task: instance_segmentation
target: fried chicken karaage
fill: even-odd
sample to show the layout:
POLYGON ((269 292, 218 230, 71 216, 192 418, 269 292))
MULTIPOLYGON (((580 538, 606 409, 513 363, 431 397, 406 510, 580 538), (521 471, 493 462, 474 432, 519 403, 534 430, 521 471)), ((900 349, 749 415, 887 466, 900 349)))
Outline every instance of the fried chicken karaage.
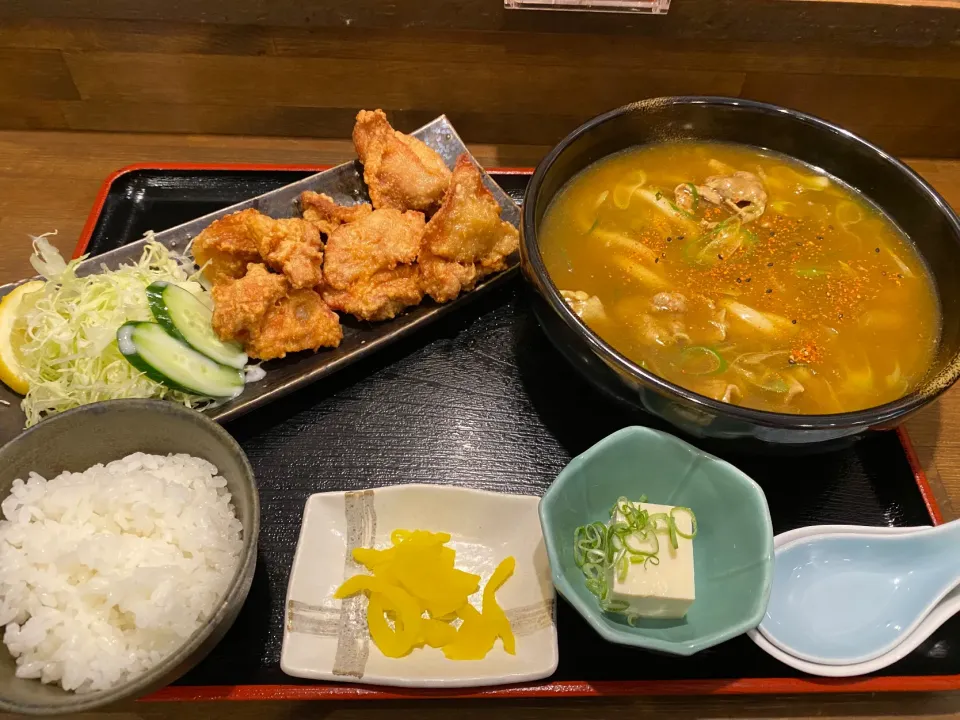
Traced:
POLYGON ((298 218, 274 219, 259 213, 248 216, 248 226, 260 255, 269 267, 285 275, 294 289, 315 287, 322 283, 323 245, 319 231, 311 222, 298 218))
POLYGON ((309 289, 299 289, 282 298, 268 310, 263 319, 259 331, 252 336, 246 347, 248 354, 262 360, 282 358, 288 353, 309 349, 315 351, 322 347, 337 347, 342 339, 343 333, 337 314, 332 311, 316 291, 309 289))
POLYGON ((373 211, 355 222, 342 225, 333 232, 327 243, 323 297, 332 308, 352 314, 363 320, 382 320, 394 317, 405 308, 419 303, 423 296, 415 263, 419 253, 426 220, 422 213, 410 211, 404 212, 394 209, 383 209, 373 211))
POLYGON ((466 154, 459 157, 441 208, 427 224, 418 261, 423 289, 437 302, 446 302, 455 298, 460 292, 470 290, 485 276, 507 268, 506 258, 519 248, 519 234, 514 226, 500 218, 501 209, 495 198, 484 185, 481 173, 466 154))
POLYGON ((375 209, 417 210, 428 215, 438 208, 450 181, 451 174, 440 155, 418 139, 394 130, 381 110, 359 112, 353 131, 354 146, 364 167, 364 178, 375 209))
POLYGON ((327 195, 310 191, 304 191, 300 197, 300 206, 304 219, 312 223, 324 236, 329 237, 337 227, 343 224, 357 221, 372 211, 371 205, 367 203, 348 206, 339 205, 327 195))
POLYGON ((282 358, 289 352, 338 346, 343 335, 338 316, 326 305, 318 293, 310 289, 292 289, 289 280, 283 275, 271 272, 262 264, 250 263, 244 277, 215 285, 212 292, 214 302, 213 331, 224 341, 234 340, 242 343, 251 357, 263 360, 282 358))
POLYGON ((319 231, 314 225, 300 218, 274 219, 250 208, 226 216, 214 222, 194 238, 192 250, 194 257, 206 277, 214 285, 243 277, 249 264, 263 262, 273 269, 286 275, 294 288, 314 287, 322 283, 323 245, 319 231))
POLYGON ((221 340, 246 343, 254 332, 258 331, 263 317, 270 308, 290 291, 289 281, 282 275, 270 272, 262 263, 250 263, 247 268, 246 275, 239 279, 226 281, 215 285, 212 290, 214 305, 212 324, 213 330, 221 340))
POLYGON ((337 311, 368 321, 384 321, 421 302, 426 294, 441 303, 455 299, 462 292, 472 290, 483 277, 507 268, 507 258, 518 249, 518 230, 500 217, 501 209, 493 194, 484 186, 482 173, 466 153, 459 157, 452 174, 438 153, 419 140, 394 130, 381 110, 359 112, 352 135, 372 203, 342 206, 325 194, 306 191, 299 198, 302 217, 274 219, 251 208, 224 216, 202 231, 193 241, 193 256, 213 285, 213 329, 220 339, 241 342, 250 357, 262 360, 282 358, 289 353, 339 346, 344 336, 337 311))
POLYGON ((262 261, 255 241, 249 230, 248 222, 251 217, 261 213, 251 208, 227 215, 213 222, 193 239, 192 252, 197 264, 211 283, 216 284, 244 276, 248 264, 262 261))

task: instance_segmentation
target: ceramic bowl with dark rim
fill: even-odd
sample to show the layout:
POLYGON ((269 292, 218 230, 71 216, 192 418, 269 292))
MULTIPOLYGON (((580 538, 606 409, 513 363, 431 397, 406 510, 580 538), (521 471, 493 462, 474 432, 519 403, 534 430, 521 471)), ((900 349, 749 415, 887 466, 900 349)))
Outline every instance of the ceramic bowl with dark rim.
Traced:
POLYGON ((178 650, 154 666, 151 670, 108 690, 81 694, 65 691, 57 685, 44 685, 38 680, 15 677, 16 663, 5 647, 0 645, 0 711, 31 715, 49 715, 85 712, 123 700, 142 696, 174 681, 203 659, 226 633, 235 620, 249 592, 255 569, 259 523, 258 491, 251 466, 239 445, 223 428, 200 413, 163 400, 116 400, 83 406, 46 419, 0 448, 0 499, 8 496, 14 479, 27 477, 32 470, 49 479, 64 471, 82 471, 99 463, 107 463, 137 452, 156 454, 185 453, 213 463, 226 481, 237 516, 243 527, 243 541, 238 566, 213 616, 200 626, 178 650))
POLYGON ((572 132, 545 157, 536 170, 526 190, 523 207, 521 254, 523 274, 535 290, 534 310, 543 329, 562 354, 597 387, 621 401, 662 418, 697 438, 742 439, 757 447, 780 449, 790 446, 827 445, 859 435, 869 429, 894 426, 948 389, 960 376, 960 220, 943 198, 912 170, 872 144, 843 129, 815 117, 776 106, 739 99, 704 97, 657 98, 628 105, 594 118, 572 132), (864 410, 828 415, 795 415, 756 410, 714 400, 662 379, 624 356, 587 327, 567 305, 548 274, 540 252, 538 232, 549 205, 568 181, 596 161, 631 147, 679 140, 739 143, 774 151, 819 168, 857 189, 887 213, 913 242, 931 270, 940 300, 943 323, 937 353, 924 381, 916 390, 895 401, 864 410))

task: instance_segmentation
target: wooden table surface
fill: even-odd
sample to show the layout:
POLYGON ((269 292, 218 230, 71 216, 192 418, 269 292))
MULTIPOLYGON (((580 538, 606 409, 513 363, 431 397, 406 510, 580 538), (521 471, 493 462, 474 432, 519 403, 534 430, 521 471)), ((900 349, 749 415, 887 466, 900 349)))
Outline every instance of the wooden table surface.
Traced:
MULTIPOLYGON (((102 181, 119 167, 144 162, 335 164, 353 156, 352 146, 347 141, 245 137, 34 132, 0 132, 0 284, 32 274, 28 262, 31 235, 57 230, 56 244, 67 253, 73 248, 102 181)), ((629 718, 645 713, 675 718, 716 717, 780 718, 960 716, 960 693, 930 693, 787 697, 775 696, 698 698, 694 697, 550 701, 546 700, 462 702, 438 701, 423 703, 223 703, 191 704, 133 703, 109 711, 81 716, 100 720, 229 718, 233 720, 315 718, 330 720, 397 718, 440 720, 454 714, 463 720, 506 714, 511 720, 534 718, 629 718)), ((914 444, 948 518, 960 500, 960 384, 907 424, 914 444)), ((954 207, 960 208, 960 161, 910 160, 910 164, 945 196, 954 207)), ((534 166, 547 149, 542 147, 477 145, 472 147, 479 161, 486 166, 534 166)))

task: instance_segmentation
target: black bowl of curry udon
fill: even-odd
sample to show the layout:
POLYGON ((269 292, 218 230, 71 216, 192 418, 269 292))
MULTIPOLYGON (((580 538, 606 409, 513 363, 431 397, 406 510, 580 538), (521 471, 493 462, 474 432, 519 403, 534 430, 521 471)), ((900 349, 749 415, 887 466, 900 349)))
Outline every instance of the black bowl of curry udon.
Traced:
POLYGON ((523 209, 521 254, 524 275, 535 289, 535 312, 546 333, 567 359, 599 388, 698 437, 754 439, 777 445, 803 445, 848 439, 871 428, 892 427, 952 385, 960 373, 960 221, 941 196, 906 166, 862 139, 823 120, 775 106, 729 98, 676 97, 640 101, 595 118, 574 131, 541 162, 527 188, 523 209))

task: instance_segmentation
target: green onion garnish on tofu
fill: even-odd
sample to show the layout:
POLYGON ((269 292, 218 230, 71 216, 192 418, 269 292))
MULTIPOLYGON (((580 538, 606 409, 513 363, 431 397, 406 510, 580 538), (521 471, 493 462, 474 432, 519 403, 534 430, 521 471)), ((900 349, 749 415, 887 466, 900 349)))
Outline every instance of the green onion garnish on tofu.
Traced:
POLYGON ((603 611, 624 613, 630 603, 610 597, 610 586, 612 578, 621 583, 625 580, 631 565, 642 564, 646 567, 660 565, 661 539, 677 550, 681 539, 692 540, 697 532, 696 518, 689 507, 672 507, 669 512, 650 513, 641 506, 648 501, 646 496, 642 496, 635 503, 622 496, 611 509, 609 523, 595 522, 577 527, 574 533, 574 557, 576 565, 583 573, 587 589, 596 596, 603 611), (677 513, 689 514, 691 531, 685 532, 677 526, 677 513))

